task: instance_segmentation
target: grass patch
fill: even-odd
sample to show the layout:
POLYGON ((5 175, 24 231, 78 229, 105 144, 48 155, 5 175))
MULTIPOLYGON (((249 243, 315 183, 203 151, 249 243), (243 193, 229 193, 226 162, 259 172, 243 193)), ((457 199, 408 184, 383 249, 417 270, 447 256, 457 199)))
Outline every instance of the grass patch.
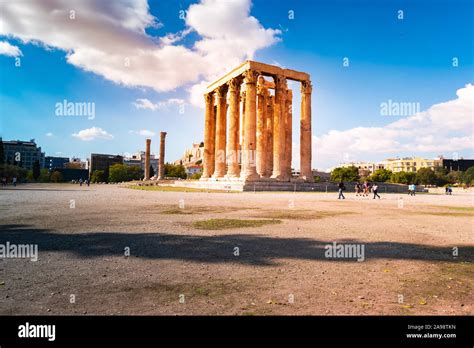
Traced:
POLYGON ((253 220, 231 219, 209 219, 207 220, 202 220, 193 222, 192 226, 197 229, 210 230, 234 229, 236 228, 259 227, 266 225, 277 224, 281 223, 283 221, 274 219, 270 220, 253 220))
POLYGON ((253 217, 276 219, 291 220, 309 220, 320 219, 329 217, 345 215, 349 214, 353 214, 352 212, 344 211, 323 211, 301 210, 289 210, 285 211, 268 211, 253 217))
POLYGON ((210 213, 219 213, 234 212, 243 210, 254 209, 260 209, 258 208, 241 207, 225 206, 187 206, 184 208, 178 208, 174 205, 168 205, 170 206, 163 205, 159 205, 158 208, 162 208, 166 207, 167 208, 159 212, 160 214, 181 215, 201 214, 210 213))
POLYGON ((430 206, 433 208, 437 208, 453 210, 460 211, 470 211, 474 212, 474 207, 466 207, 448 206, 430 206))
POLYGON ((145 186, 129 185, 124 187, 131 189, 147 191, 170 192, 190 192, 213 193, 237 193, 238 191, 217 190, 213 189, 208 189, 188 188, 184 187, 164 186, 160 186, 156 185, 150 186, 145 186))

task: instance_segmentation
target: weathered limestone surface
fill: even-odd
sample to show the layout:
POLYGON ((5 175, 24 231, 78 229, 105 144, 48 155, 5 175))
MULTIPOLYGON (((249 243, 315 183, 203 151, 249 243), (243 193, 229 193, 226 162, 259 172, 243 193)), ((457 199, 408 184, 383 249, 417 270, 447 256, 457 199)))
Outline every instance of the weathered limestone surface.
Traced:
POLYGON ((229 130, 227 146, 227 178, 235 178, 240 176, 239 157, 240 124, 240 92, 242 81, 242 77, 236 77, 229 81, 229 109, 230 113, 229 118, 229 130))
POLYGON ((256 84, 259 73, 253 70, 248 70, 244 73, 246 88, 245 126, 244 124, 245 134, 242 152, 242 165, 241 178, 245 180, 254 180, 258 178, 258 175, 256 171, 256 161, 255 157, 256 147, 256 84))
POLYGON ((158 180, 161 180, 165 178, 165 140, 167 133, 165 132, 160 132, 160 154, 159 161, 158 176, 158 180))
POLYGON ((206 179, 213 175, 214 171, 215 140, 215 126, 214 103, 214 92, 206 94, 204 97, 205 101, 205 120, 204 149, 203 168, 202 179, 206 179))
POLYGON ((215 178, 222 178, 226 173, 226 131, 227 127, 226 123, 227 117, 227 97, 228 85, 223 85, 216 89, 217 102, 216 123, 215 151, 215 170, 213 176, 215 178))
POLYGON ((145 180, 149 180, 150 178, 150 153, 151 139, 146 139, 145 161, 145 173, 144 178, 145 180))
POLYGON ((301 105, 300 128, 300 162, 301 166, 300 171, 300 178, 309 182, 313 182, 314 178, 312 174, 311 161, 312 154, 311 143, 311 99, 312 87, 311 82, 308 80, 301 83, 301 105))

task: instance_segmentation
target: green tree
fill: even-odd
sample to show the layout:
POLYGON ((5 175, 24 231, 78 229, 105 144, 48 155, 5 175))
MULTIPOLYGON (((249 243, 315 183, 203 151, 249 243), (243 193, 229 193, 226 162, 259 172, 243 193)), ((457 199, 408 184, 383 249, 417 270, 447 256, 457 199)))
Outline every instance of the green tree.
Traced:
POLYGON ((194 180, 199 180, 201 178, 202 174, 200 173, 195 173, 193 174, 188 178, 194 180))
POLYGON ((57 171, 55 171, 51 173, 50 177, 50 181, 54 183, 57 183, 62 181, 62 176, 61 172, 57 171))
POLYGON ((109 176, 108 178, 109 182, 123 182, 141 179, 142 175, 142 169, 138 166, 129 166, 122 164, 115 164, 109 167, 109 176))
POLYGON ((183 165, 176 165, 168 163, 166 163, 165 166, 165 175, 166 177, 170 177, 186 179, 187 175, 185 169, 183 165))
POLYGON ((106 180, 105 171, 101 170, 95 170, 91 175, 91 182, 93 183, 106 182, 106 180))
POLYGON ((405 184, 417 184, 418 182, 416 177, 416 173, 412 172, 399 171, 401 172, 396 172, 392 173, 390 180, 390 182, 394 183, 405 184))
POLYGON ((420 168, 416 173, 416 179, 420 184, 427 185, 433 185, 437 184, 437 178, 435 172, 430 168, 420 168))
POLYGON ((474 166, 470 167, 462 174, 462 182, 467 185, 470 186, 474 185, 474 166))
POLYGON ((354 166, 349 166, 351 167, 339 167, 334 169, 331 173, 331 181, 339 182, 342 181, 347 181, 351 182, 358 181, 360 178, 358 172, 358 168, 354 166))
POLYGON ((39 182, 44 183, 49 183, 50 181, 50 174, 48 170, 44 168, 40 170, 39 182))
POLYGON ((393 173, 392 172, 392 171, 386 169, 380 168, 381 169, 377 169, 369 178, 370 181, 379 182, 385 182, 389 181, 393 173))
POLYGON ((448 183, 453 184, 463 183, 462 182, 462 178, 463 172, 461 171, 450 171, 446 176, 448 183))
POLYGON ((33 165, 33 167, 32 172, 34 180, 37 181, 40 176, 41 172, 39 171, 41 170, 39 160, 36 160, 33 165))

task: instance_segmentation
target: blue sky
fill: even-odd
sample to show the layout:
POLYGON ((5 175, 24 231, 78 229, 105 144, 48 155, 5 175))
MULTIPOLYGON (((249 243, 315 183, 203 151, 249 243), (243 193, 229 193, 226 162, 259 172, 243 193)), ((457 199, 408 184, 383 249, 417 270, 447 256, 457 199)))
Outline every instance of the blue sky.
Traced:
MULTIPOLYGON (((250 1, 123 1, 87 3, 63 0, 53 10, 46 2, 36 1, 23 6, 2 2, 0 10, 0 133, 4 140, 34 138, 48 155, 88 157, 90 153, 131 153, 144 149, 145 135, 167 130, 167 161, 178 159, 191 144, 203 140, 202 86, 248 58, 310 73, 313 85, 313 168, 325 169, 347 160, 381 160, 388 157, 414 155, 433 157, 437 155, 473 157, 474 68, 473 63, 473 1, 270 1, 260 0, 250 1), (55 104, 64 100, 74 102, 95 102, 95 119, 55 115, 55 104), (381 104, 389 100, 401 103, 419 103, 420 115, 381 115, 381 104), (130 58, 131 68, 123 65, 124 58, 130 58), (343 66, 344 57, 350 64, 343 66), (76 18, 70 19, 72 9, 76 18)), ((295 95, 293 137, 296 150, 299 140, 299 85, 291 83, 295 95)), ((158 152, 158 136, 152 136, 152 151, 158 152)), ((295 153, 294 166, 299 164, 295 153)))

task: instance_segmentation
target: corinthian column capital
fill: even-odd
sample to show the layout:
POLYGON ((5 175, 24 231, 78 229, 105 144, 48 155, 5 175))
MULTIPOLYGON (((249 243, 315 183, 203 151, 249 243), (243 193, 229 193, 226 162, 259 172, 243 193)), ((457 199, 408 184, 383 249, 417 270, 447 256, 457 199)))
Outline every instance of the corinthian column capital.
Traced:
POLYGON ((208 93, 204 95, 204 99, 206 104, 212 104, 214 100, 214 96, 212 92, 210 93, 208 93))
POLYGON ((247 84, 256 84, 257 82, 258 77, 260 74, 259 72, 255 70, 250 69, 246 71, 245 71, 243 75, 244 75, 246 85, 247 84))
POLYGON ((241 84, 242 84, 244 78, 242 77, 244 76, 238 76, 234 78, 233 78, 228 82, 229 90, 231 93, 236 92, 240 93, 241 84))
POLYGON ((301 93, 305 94, 309 94, 312 93, 312 85, 310 80, 306 80, 301 82, 301 93))
POLYGON ((227 84, 223 84, 225 85, 220 86, 215 90, 217 98, 226 98, 228 90, 228 86, 227 84))
POLYGON ((287 88, 287 80, 285 76, 281 75, 277 75, 274 77, 275 89, 280 90, 286 90, 287 88))

